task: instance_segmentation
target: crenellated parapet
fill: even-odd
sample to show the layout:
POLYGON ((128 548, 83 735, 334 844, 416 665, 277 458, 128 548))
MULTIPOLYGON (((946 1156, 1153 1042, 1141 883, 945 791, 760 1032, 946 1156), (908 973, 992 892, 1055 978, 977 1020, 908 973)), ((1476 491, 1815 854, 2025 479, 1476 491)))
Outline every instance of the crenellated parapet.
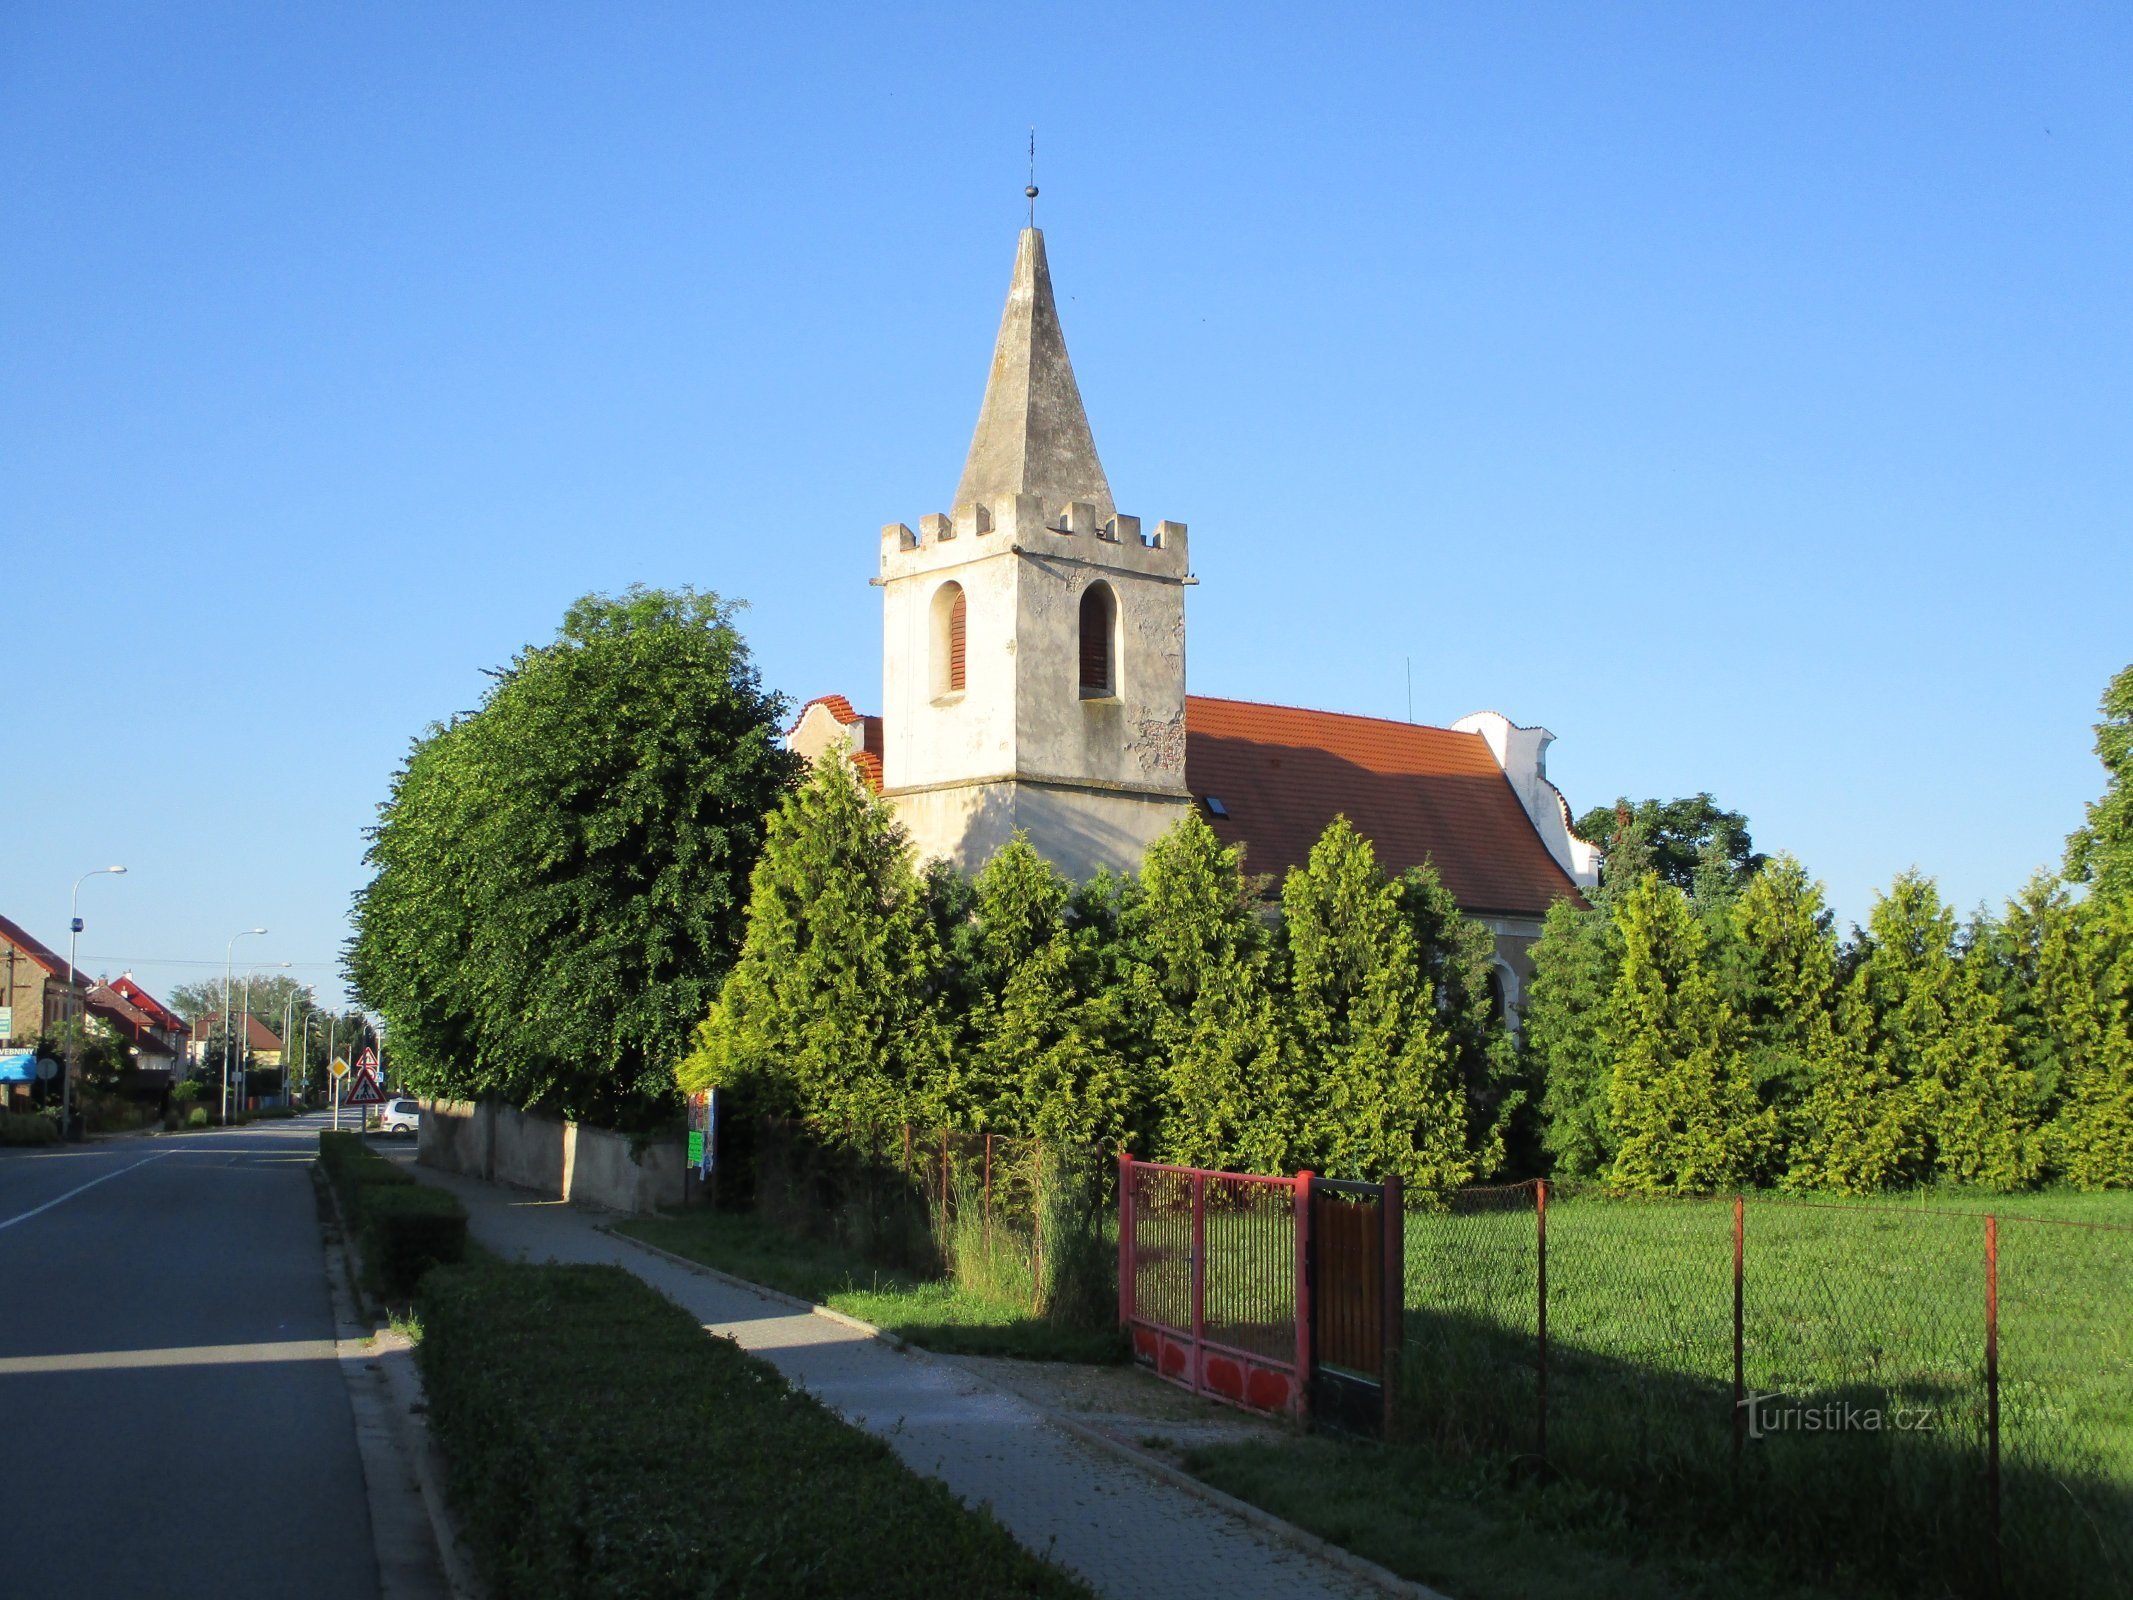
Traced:
POLYGON ((990 503, 970 502, 952 514, 934 513, 921 517, 916 531, 901 521, 882 528, 881 578, 885 581, 936 571, 1001 554, 1064 558, 1155 578, 1181 581, 1190 574, 1186 523, 1165 520, 1144 531, 1142 518, 1123 514, 1102 515, 1092 502, 1072 501, 1051 508, 1036 494, 1016 494, 990 503))

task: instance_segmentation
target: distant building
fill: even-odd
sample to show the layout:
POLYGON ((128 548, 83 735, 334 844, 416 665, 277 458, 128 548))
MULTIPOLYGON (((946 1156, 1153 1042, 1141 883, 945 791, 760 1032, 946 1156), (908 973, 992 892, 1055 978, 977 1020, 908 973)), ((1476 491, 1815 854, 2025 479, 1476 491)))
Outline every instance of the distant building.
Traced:
POLYGON ((125 974, 113 983, 100 980, 89 987, 86 999, 92 1026, 100 1024, 125 1041, 132 1054, 134 1067, 143 1073, 160 1074, 174 1084, 181 1075, 191 1035, 190 1027, 125 974))
POLYGON ((6 1014, 0 1018, 0 1042, 26 1048, 35 1045, 41 1035, 82 1013, 88 985, 77 973, 70 987, 66 961, 9 918, 0 915, 0 1011, 6 1014))
POLYGON ((1529 953, 1549 905, 1597 883, 1598 850, 1572 832, 1567 804, 1545 775, 1550 732, 1483 711, 1443 728, 1187 694, 1184 599, 1191 577, 1185 523, 1143 521, 1117 511, 1068 358, 1039 230, 1021 232, 1013 279, 970 452, 949 511, 882 529, 879 558, 884 612, 882 716, 865 715, 834 693, 808 702, 787 735, 795 751, 846 756, 895 807, 919 854, 975 870, 1018 831, 1070 877, 1137 867, 1149 842, 1194 807, 1226 842, 1244 847, 1247 871, 1279 873, 1298 863, 1339 813, 1370 838, 1390 874, 1430 859, 1461 906, 1495 932, 1501 998, 1515 1012, 1532 971, 1529 953))
MULTIPOLYGON (((250 1052, 253 1064, 258 1068, 275 1069, 281 1066, 284 1047, 282 1039, 256 1016, 247 1013, 234 1021, 235 1037, 250 1052)), ((205 1013, 193 1019, 189 1058, 195 1065, 206 1059, 211 1051, 222 1048, 224 1023, 222 1013, 205 1013)))

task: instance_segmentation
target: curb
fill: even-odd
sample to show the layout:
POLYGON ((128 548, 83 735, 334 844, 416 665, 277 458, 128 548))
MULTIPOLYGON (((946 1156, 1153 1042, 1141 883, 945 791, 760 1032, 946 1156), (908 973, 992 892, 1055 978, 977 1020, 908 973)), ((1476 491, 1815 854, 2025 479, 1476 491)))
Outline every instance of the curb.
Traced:
MULTIPOLYGON (((427 1521, 443 1586, 453 1600, 478 1600, 483 1592, 445 1497, 442 1456, 426 1421, 426 1396, 410 1342, 383 1325, 383 1308, 372 1302, 355 1267, 355 1252, 336 1189, 316 1160, 310 1169, 332 1219, 333 1233, 324 1239, 329 1289, 337 1322, 349 1331, 335 1335, 336 1354, 345 1379, 355 1366, 374 1371, 399 1447, 427 1521), (389 1354, 407 1358, 389 1367, 382 1358, 389 1354)), ((388 1577, 386 1551, 380 1550, 381 1588, 388 1593, 420 1593, 429 1586, 419 1576, 409 1585, 406 1573, 388 1577)), ((367 1484, 372 1465, 366 1458, 364 1468, 367 1484)), ((363 1410, 352 1391, 351 1404, 363 1410)))
POLYGON ((1408 1579, 1257 1506, 1226 1493, 1140 1449, 1042 1406, 1024 1395, 991 1382, 970 1369, 912 1344, 881 1328, 822 1305, 698 1262, 603 1225, 600 1232, 683 1268, 862 1333, 928 1365, 952 1371, 969 1382, 1023 1404, 1055 1428, 1364 1581, 1401 1600, 1450 1600, 1440 1592, 1408 1579))

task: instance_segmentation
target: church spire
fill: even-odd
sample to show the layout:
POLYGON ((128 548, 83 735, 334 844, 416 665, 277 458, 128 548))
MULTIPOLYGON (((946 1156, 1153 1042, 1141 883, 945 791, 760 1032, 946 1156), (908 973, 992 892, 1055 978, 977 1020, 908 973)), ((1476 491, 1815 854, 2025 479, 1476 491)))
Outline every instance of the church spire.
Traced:
POLYGON ((980 416, 953 504, 958 510, 975 502, 989 505, 1021 494, 1038 496, 1047 516, 1070 502, 1093 503, 1099 522, 1115 515, 1115 504, 1096 449, 1064 342, 1049 275, 1041 230, 1030 227, 1020 233, 1013 280, 1001 323, 980 416))

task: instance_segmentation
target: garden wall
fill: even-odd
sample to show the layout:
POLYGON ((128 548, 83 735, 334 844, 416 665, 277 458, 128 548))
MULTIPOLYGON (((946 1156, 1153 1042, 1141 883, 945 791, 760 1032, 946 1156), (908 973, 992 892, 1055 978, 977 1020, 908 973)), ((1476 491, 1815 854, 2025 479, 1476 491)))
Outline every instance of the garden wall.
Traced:
POLYGON ((547 1197, 582 1202, 634 1215, 681 1204, 686 1196, 686 1157, 680 1137, 652 1141, 635 1150, 629 1137, 586 1126, 547 1119, 501 1104, 425 1100, 417 1158, 422 1164, 529 1190, 547 1197))

